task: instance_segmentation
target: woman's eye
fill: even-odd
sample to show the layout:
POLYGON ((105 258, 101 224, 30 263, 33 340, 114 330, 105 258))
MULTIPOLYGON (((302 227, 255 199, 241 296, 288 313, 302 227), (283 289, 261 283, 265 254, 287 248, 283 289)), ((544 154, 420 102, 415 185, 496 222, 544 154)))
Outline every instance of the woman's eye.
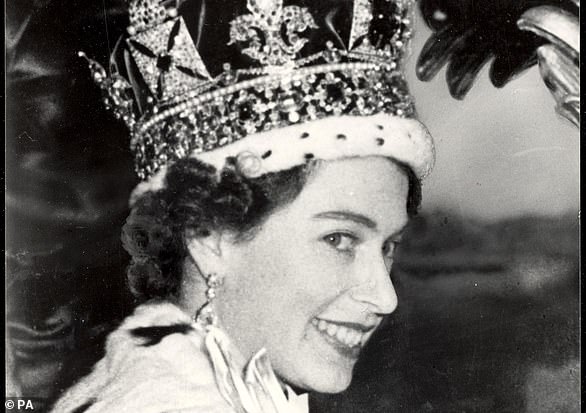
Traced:
POLYGON ((382 249, 383 256, 387 258, 391 258, 392 260, 395 251, 399 242, 389 241, 384 244, 384 245, 382 249))
POLYGON ((338 250, 343 251, 349 251, 355 246, 356 242, 356 237, 349 234, 341 233, 333 233, 322 238, 328 244, 338 250))

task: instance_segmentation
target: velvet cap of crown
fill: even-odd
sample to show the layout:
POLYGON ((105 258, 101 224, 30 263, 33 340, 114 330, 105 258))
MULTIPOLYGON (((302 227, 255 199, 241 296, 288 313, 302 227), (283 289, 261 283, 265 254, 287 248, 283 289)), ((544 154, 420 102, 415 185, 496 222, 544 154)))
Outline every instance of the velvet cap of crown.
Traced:
POLYGON ((153 0, 130 0, 128 34, 119 40, 110 60, 109 73, 94 60, 88 59, 94 80, 102 89, 106 106, 129 127, 136 171, 145 190, 154 189, 161 183, 166 167, 175 160, 192 156, 221 168, 228 158, 237 159, 250 176, 289 168, 312 158, 332 159, 349 156, 385 155, 406 163, 421 179, 431 171, 434 159, 433 142, 425 127, 416 120, 414 107, 402 69, 411 33, 412 0, 206 0, 165 1, 153 0), (319 139, 311 134, 311 130, 319 132, 319 139))

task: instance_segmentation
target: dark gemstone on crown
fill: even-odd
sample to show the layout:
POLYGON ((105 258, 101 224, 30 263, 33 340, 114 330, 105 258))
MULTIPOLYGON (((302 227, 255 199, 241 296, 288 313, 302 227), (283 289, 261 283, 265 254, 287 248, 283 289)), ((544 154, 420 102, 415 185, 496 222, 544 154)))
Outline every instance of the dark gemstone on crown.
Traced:
POLYGON ((329 99, 327 100, 332 101, 339 101, 344 96, 344 92, 343 87, 341 84, 327 84, 326 87, 327 94, 329 99))
POLYGON ((172 63, 172 57, 167 54, 163 54, 158 56, 157 60, 156 65, 161 71, 165 71, 165 72, 169 71, 172 63))
POLYGON ((245 121, 251 119, 252 115, 252 105, 249 101, 240 107, 239 112, 239 119, 243 121, 245 121))

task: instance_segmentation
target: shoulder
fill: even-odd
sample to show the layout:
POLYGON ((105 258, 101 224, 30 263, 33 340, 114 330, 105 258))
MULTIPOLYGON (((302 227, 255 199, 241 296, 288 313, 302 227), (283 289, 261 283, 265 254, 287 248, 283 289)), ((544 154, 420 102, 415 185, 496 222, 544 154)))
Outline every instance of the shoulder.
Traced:
POLYGON ((175 306, 169 303, 151 303, 139 307, 107 339, 105 357, 97 363, 92 372, 64 394, 54 407, 54 412, 136 412, 155 413, 180 410, 185 411, 222 412, 232 411, 218 390, 213 368, 204 348, 204 333, 192 325, 190 318, 175 306))

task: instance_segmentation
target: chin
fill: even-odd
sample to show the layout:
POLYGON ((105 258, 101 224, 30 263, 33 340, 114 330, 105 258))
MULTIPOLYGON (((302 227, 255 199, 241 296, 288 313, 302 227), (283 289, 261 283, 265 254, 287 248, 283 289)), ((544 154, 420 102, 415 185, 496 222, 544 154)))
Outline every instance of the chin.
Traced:
POLYGON ((307 391, 312 392, 331 394, 343 392, 349 387, 352 380, 352 371, 340 371, 340 369, 326 369, 328 368, 321 369, 317 368, 313 371, 305 376, 308 378, 295 386, 296 387, 302 388, 307 391))
POLYGON ((314 391, 320 393, 329 394, 333 394, 340 393, 344 391, 350 386, 351 380, 347 380, 349 381, 342 382, 338 381, 339 382, 323 384, 323 386, 317 387, 312 391, 314 391))

